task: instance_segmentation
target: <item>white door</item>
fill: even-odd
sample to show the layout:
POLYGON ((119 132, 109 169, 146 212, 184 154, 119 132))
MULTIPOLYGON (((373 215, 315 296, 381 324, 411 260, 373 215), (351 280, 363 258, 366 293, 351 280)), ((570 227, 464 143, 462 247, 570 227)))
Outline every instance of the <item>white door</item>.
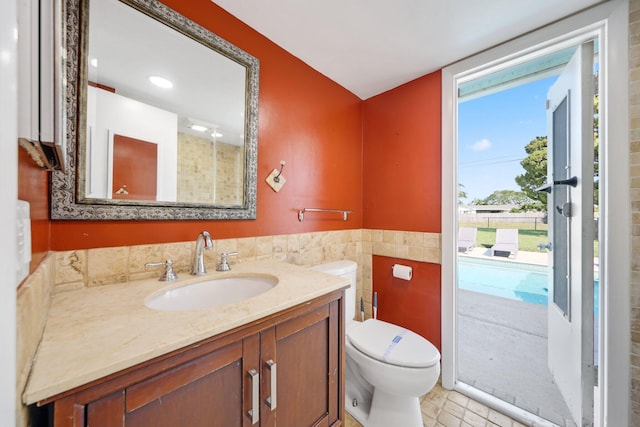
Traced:
POLYGON ((594 327, 593 258, 594 254, 593 185, 594 166, 593 102, 594 94, 593 59, 594 52, 593 41, 580 46, 556 82, 549 91, 547 99, 548 145, 548 179, 549 187, 548 206, 550 251, 549 262, 548 340, 548 359, 549 367, 577 425, 590 427, 593 423, 593 398, 595 378, 593 339, 594 327))

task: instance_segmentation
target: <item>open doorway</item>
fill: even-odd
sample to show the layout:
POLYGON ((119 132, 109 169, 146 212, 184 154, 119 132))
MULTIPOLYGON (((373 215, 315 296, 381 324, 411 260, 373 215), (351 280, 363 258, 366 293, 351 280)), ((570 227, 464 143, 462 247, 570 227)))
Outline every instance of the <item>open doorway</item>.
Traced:
MULTIPOLYGON (((575 34, 571 39, 567 38, 552 45, 547 43, 542 47, 538 49, 531 49, 518 55, 511 55, 509 59, 504 61, 498 65, 487 65, 483 67, 478 67, 470 72, 459 74, 452 81, 455 85, 455 93, 459 96, 451 100, 455 102, 454 107, 454 111, 458 112, 457 106, 458 104, 458 98, 471 92, 468 91, 471 85, 465 87, 464 85, 470 83, 481 89, 476 96, 476 98, 483 96, 490 92, 494 94, 504 90, 508 84, 511 90, 516 86, 520 86, 524 83, 531 83, 531 81, 540 81, 539 77, 535 75, 535 68, 548 59, 569 49, 573 50, 569 56, 572 57, 576 50, 580 50, 579 46, 581 46, 586 42, 595 41, 595 49, 590 56, 590 59, 597 58, 592 62, 598 64, 598 50, 597 46, 600 41, 600 33, 597 31, 584 31, 584 34, 576 37, 575 34), (501 82, 496 76, 514 75, 520 73, 516 79, 513 79, 506 85, 504 84, 500 88, 500 83, 505 83, 506 79, 501 82), (530 70, 522 74, 521 70, 530 70), (514 80, 518 82, 520 84, 514 84, 514 80), (480 93, 484 90, 486 93, 480 93), (488 80, 490 84, 486 84, 488 80), (482 71, 477 70, 482 69, 482 71)), ((450 346, 454 351, 454 359, 452 364, 455 368, 454 370, 446 366, 448 362, 443 362, 443 385, 448 386, 453 378, 453 386, 459 390, 465 392, 469 389, 471 393, 488 394, 487 401, 494 399, 496 401, 494 406, 498 406, 504 412, 528 422, 532 420, 539 422, 549 422, 549 416, 535 407, 536 405, 527 404, 518 406, 515 399, 509 399, 509 393, 487 393, 486 387, 482 391, 482 387, 476 388, 477 382, 475 384, 473 379, 465 378, 463 370, 465 362, 463 352, 461 352, 462 344, 458 341, 459 337, 459 332, 463 327, 464 320, 459 316, 460 310, 464 308, 464 299, 460 297, 461 293, 470 291, 467 288, 459 292, 460 277, 464 279, 464 274, 458 267, 458 259, 469 256, 471 254, 462 254, 458 252, 458 248, 452 248, 455 254, 453 258, 453 267, 449 277, 453 277, 455 285, 454 293, 451 298, 452 303, 449 307, 453 308, 455 318, 447 325, 444 321, 443 336, 444 339, 448 327, 451 334, 457 340, 450 346), (500 399, 500 397, 507 397, 507 399, 500 399), (530 417, 532 411, 534 416, 530 417)), ((590 386, 587 381, 583 381, 584 387, 571 391, 568 399, 566 388, 560 392, 571 415, 572 423, 580 425, 585 425, 585 420, 589 420, 593 417, 594 411, 598 411, 598 404, 601 400, 600 396, 596 395, 594 406, 594 382, 590 386)), ((579 339, 576 341, 580 350, 579 356, 590 354, 590 358, 587 363, 579 361, 575 362, 576 366, 588 365, 589 369, 589 378, 593 379, 598 376, 594 367, 598 362, 598 344, 594 346, 593 342, 589 345, 585 340, 586 335, 590 335, 584 333, 585 328, 580 326, 574 328, 579 333, 579 339), (587 344, 582 347, 582 342, 587 344)), ((587 216, 580 215, 580 220, 592 228, 594 237, 597 226, 594 226, 593 215, 594 217, 594 207, 585 209, 585 204, 575 196, 571 196, 578 202, 572 204, 571 198, 562 203, 558 200, 551 198, 558 206, 553 206, 554 211, 558 208, 561 215, 564 208, 564 217, 567 218, 571 217, 570 210, 572 206, 575 213, 582 210, 589 211, 587 216)), ((591 297, 590 299, 587 293, 581 288, 581 293, 575 290, 571 291, 573 296, 582 295, 583 300, 590 300, 591 304, 584 304, 586 312, 590 313, 590 319, 586 320, 588 316, 583 316, 580 320, 580 324, 586 324, 590 331, 591 341, 593 341, 594 335, 594 330, 600 330, 595 326, 599 325, 600 320, 593 316, 597 313, 594 310, 594 294, 593 296, 594 287, 593 278, 590 285, 591 297)), ((514 261, 518 261, 515 255, 517 254, 520 259, 524 253, 529 251, 519 251, 517 246, 514 252, 502 250, 495 250, 499 247, 483 247, 480 249, 477 245, 476 250, 481 250, 480 260, 483 254, 487 261, 501 261, 508 264, 513 265, 514 261), (506 255, 507 255, 500 259, 500 255, 506 255)), ((552 351, 541 351, 539 357, 526 352, 527 356, 532 356, 538 361, 544 359, 544 365, 549 366, 552 380, 549 382, 553 385, 564 381, 562 378, 558 379, 558 372, 561 370, 549 363, 551 357, 552 351)), ((469 226, 470 229, 474 224, 464 224, 460 217, 458 203, 456 203, 455 213, 455 220, 453 225, 451 238, 457 243, 459 226, 469 226)), ((549 313, 551 308, 557 306, 556 300, 553 299, 553 294, 559 294, 559 291, 554 291, 552 282, 546 289, 547 292, 551 292, 551 297, 546 294, 547 307, 540 311, 543 313, 549 313)), ((454 154, 459 153, 461 149, 459 144, 461 135, 460 128, 462 117, 457 115, 453 121, 455 127, 454 134, 457 138, 453 139, 457 144, 454 150, 454 154)), ((480 230, 482 228, 494 228, 493 233, 492 241, 484 242, 489 246, 493 246, 498 241, 498 228, 520 228, 519 226, 505 227, 502 223, 500 227, 494 226, 475 227, 485 234, 487 230, 480 230)), ((465 191, 467 189, 458 187, 459 179, 457 172, 460 165, 457 162, 460 157, 454 156, 456 173, 451 186, 459 190, 465 191)), ((580 266, 575 266, 571 271, 575 274, 589 270, 593 275, 594 263, 589 262, 587 270, 580 266)), ((550 256, 547 256, 547 262, 540 262, 542 269, 541 274, 546 274, 548 278, 550 271, 553 276, 553 269, 548 270, 548 265, 554 265, 549 263, 550 256)), ((591 172, 583 176, 590 176, 586 182, 584 178, 580 178, 580 183, 588 182, 593 185, 593 178, 594 174, 593 159, 589 165, 591 172)), ((443 233, 443 271, 448 271, 447 262, 449 261, 444 259, 447 251, 446 243, 444 243, 445 233, 443 233)), ((582 312, 582 309, 575 306, 577 311, 572 314, 566 313, 560 317, 567 319, 573 317, 574 321, 578 319, 577 313, 582 312)), ((590 98, 593 105, 593 90, 599 86, 592 83, 598 81, 600 77, 591 77, 592 82, 589 88, 592 92, 590 98)), ((549 245, 549 241, 541 241, 540 246, 545 249, 539 252, 545 253, 551 247, 555 247, 555 245, 549 245)), ((593 122, 589 125, 591 128, 591 149, 583 150, 592 154, 594 150, 593 131, 593 122)), ((539 135, 534 134, 530 139, 526 141, 521 145, 521 150, 528 143, 538 139, 539 136, 547 136, 543 134, 539 135)), ((576 283, 589 283, 588 276, 581 277, 577 275, 576 283)), ((548 218, 548 212, 544 222, 539 226, 535 221, 533 227, 540 227, 540 229, 535 231, 539 231, 548 225, 544 223, 548 218)), ((562 181, 557 173, 555 177, 544 177, 543 181, 550 180, 562 181)), ((589 110, 590 118, 584 119, 585 122, 593 121, 593 107, 589 110)), ((590 202, 593 204, 594 200, 594 189, 586 190, 591 192, 590 202)), ((530 381, 523 380, 524 383, 529 383, 524 387, 530 390, 532 386, 530 381)), ((527 290, 517 289, 512 293, 527 293, 527 290)), ((567 60, 557 67, 561 69, 566 68, 567 60)), ((549 323, 550 317, 547 315, 543 315, 542 319, 549 323)), ((577 250, 573 251, 571 250, 566 253, 573 254, 583 253, 577 250)), ((569 241, 569 235, 565 234, 561 240, 569 241)), ((594 248, 594 243, 590 241, 590 249, 593 254, 594 248)), ((564 425, 555 418, 551 420, 556 424, 564 425)), ((527 359, 522 357, 523 351, 519 352, 521 362, 527 359)), ((593 76, 594 66, 591 65, 590 72, 590 76, 593 76)), ((499 367, 506 368, 504 361, 498 364, 499 367)), ((511 327, 518 322, 512 321, 507 322, 511 327)), ((479 273, 475 272, 471 274, 475 278, 479 276, 479 273)), ((589 260, 593 260, 593 255, 583 258, 589 260)), ((553 106, 549 111, 556 111, 557 106, 553 106)), ((443 230, 447 228, 443 217, 443 230)), ((501 339, 497 341, 503 343, 509 340, 501 339)), ((443 88, 446 88, 446 80, 443 80, 443 88)), ((536 406, 539 408, 548 406, 543 404, 536 406)), ((554 192, 561 194, 562 190, 558 189, 554 192)), ((577 119, 572 118, 569 122, 576 122, 577 119)), ((520 315, 523 311, 521 310, 515 310, 520 315)), ((570 221, 578 222, 578 219, 570 219, 570 221)), ((530 252, 538 252, 536 247, 530 252)), ((525 322, 528 327, 532 324, 529 322, 525 322)), ((545 104, 542 110, 548 110, 545 104)), ((493 165, 495 170, 501 167, 493 165)), ((561 178, 573 178, 568 175, 561 178)), ((581 373, 578 373, 578 380, 580 380, 581 373)), ((572 235, 581 234, 574 231, 572 235)), ((478 266, 472 266, 472 268, 477 270, 478 266)), ((487 338, 481 343, 486 344, 487 338)), ((582 195, 582 189, 577 189, 582 195)), ((602 292, 596 290, 596 295, 602 292)), ((575 304, 572 298, 570 303, 575 304)), ((477 399, 479 396, 474 395, 473 397, 477 399)), ((598 247, 596 244, 595 248, 597 252, 598 247)), ((558 157, 557 152, 553 155, 558 157)), ((589 241, 588 235, 585 240, 589 241)), ((565 274, 566 278, 571 275, 565 274)), ((447 302, 445 300, 445 311, 447 302)), ((518 345, 510 346, 516 348, 518 345)), ((594 201, 597 203, 597 196, 594 201)), ((464 208, 467 212, 470 209, 464 208)), ((554 75, 558 75, 557 70, 554 75)), ((573 152, 575 152, 575 148, 572 148, 573 152)), ((572 162, 570 162, 564 165, 566 166, 572 162)), ((546 288, 543 284, 541 288, 546 288)), ((472 301, 477 302, 477 298, 472 301)), ((478 334, 474 335, 478 339, 478 334)), ((482 341, 482 336, 478 340, 482 341)), ((556 134, 554 138, 558 139, 556 134)), ((443 158, 446 157, 446 151, 443 158)), ((574 425, 568 423, 565 425, 574 425)), ((492 63, 496 64, 497 60, 492 63)), ((517 239, 515 244, 518 245, 517 239)), ((500 356, 504 355, 503 351, 500 356)), ((565 147, 565 151, 569 149, 565 147)), ((598 261, 596 257, 596 265, 598 261)), ((597 296, 595 299, 597 304, 597 296)), ((516 375, 520 375, 519 371, 516 375)), ((586 375, 584 371, 582 375, 586 375)), ((569 168, 564 169, 569 171, 569 168)), ((443 161, 443 168, 445 164, 443 161)), ((478 178, 476 181, 482 179, 478 178)), ((443 277, 443 284, 445 279, 443 277)), ((560 233, 555 234, 560 235, 560 233)))
MULTIPOLYGON (((458 178, 460 199, 472 199, 467 204, 460 200, 458 212, 459 231, 457 265, 457 322, 458 376, 459 382, 559 426, 590 425, 593 421, 593 386, 580 379, 582 365, 595 366, 593 325, 598 312, 594 310, 593 273, 598 267, 598 259, 594 257, 594 220, 598 199, 598 140, 597 89, 598 67, 596 41, 586 40, 577 45, 556 50, 534 59, 461 83, 458 89, 458 178), (589 301, 588 316, 582 316, 583 298, 589 301), (580 247, 583 237, 590 240, 584 253, 580 247), (592 389, 584 402, 582 394, 585 388, 592 389), (583 342, 582 329, 592 342, 583 342), (591 288, 579 286, 584 281, 591 283, 591 288), (583 348, 592 348, 583 359, 583 348), (583 267, 583 259, 595 261, 583 267), (590 194, 590 200, 583 200, 583 194, 590 194), (564 185, 569 178, 577 180, 564 185), (588 110, 583 115, 581 104, 588 110), (553 181, 558 185, 543 185, 553 181)), ((594 379, 594 372, 585 371, 584 375, 594 379)))
MULTIPOLYGON (((458 353, 456 337, 457 325, 457 241, 458 237, 457 126, 457 88, 462 81, 479 77, 481 72, 501 66, 506 68, 539 56, 544 50, 575 45, 598 37, 600 49, 599 91, 600 95, 600 148, 599 177, 600 192, 598 225, 599 249, 599 319, 594 328, 599 329, 597 384, 593 407, 595 426, 629 424, 630 315, 629 304, 631 258, 626 248, 630 246, 631 224, 629 213, 630 190, 628 148, 629 133, 628 50, 628 2, 614 0, 600 4, 588 10, 444 68, 442 72, 442 296, 442 387, 471 394, 475 391, 461 382, 457 376, 458 353)), ((536 421, 518 408, 480 393, 473 398, 528 425, 536 421)))

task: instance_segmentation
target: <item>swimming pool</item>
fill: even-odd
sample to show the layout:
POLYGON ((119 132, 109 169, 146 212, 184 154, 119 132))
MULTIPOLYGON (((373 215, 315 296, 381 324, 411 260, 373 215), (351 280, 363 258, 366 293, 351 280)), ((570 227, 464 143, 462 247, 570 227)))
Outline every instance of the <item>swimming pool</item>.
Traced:
MULTIPOLYGON (((458 257, 458 288, 510 299, 542 305, 547 305, 548 295, 547 267, 538 265, 516 263, 498 260, 488 260, 465 257, 458 257)), ((598 313, 598 292, 599 282, 594 280, 594 311, 598 313)))

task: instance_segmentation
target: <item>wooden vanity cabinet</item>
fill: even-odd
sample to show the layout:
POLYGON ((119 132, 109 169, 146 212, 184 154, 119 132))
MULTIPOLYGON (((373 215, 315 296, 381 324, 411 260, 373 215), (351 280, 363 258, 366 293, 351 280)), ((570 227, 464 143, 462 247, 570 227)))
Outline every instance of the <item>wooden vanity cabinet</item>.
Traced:
POLYGON ((143 427, 216 426, 225 427, 278 426, 283 427, 344 426, 344 336, 342 291, 330 294, 155 359, 41 402, 53 406, 53 427, 83 426, 100 427, 124 426, 143 427))

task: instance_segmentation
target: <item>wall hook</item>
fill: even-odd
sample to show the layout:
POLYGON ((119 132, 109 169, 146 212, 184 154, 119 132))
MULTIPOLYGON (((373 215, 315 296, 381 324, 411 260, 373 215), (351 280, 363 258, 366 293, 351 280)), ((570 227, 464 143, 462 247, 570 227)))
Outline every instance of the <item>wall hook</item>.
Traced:
POLYGON ((285 165, 285 161, 281 159, 280 166, 280 170, 274 168, 271 172, 266 179, 267 184, 276 192, 279 192, 285 184, 286 180, 283 174, 283 169, 285 165))
POLYGON ((281 160, 280 163, 280 170, 276 176, 274 178, 273 176, 273 181, 277 183, 280 182, 280 175, 282 174, 284 166, 285 166, 286 162, 283 160, 281 160))
POLYGON ((127 185, 125 184, 115 192, 115 194, 123 194, 125 195, 130 193, 127 190, 127 185))

